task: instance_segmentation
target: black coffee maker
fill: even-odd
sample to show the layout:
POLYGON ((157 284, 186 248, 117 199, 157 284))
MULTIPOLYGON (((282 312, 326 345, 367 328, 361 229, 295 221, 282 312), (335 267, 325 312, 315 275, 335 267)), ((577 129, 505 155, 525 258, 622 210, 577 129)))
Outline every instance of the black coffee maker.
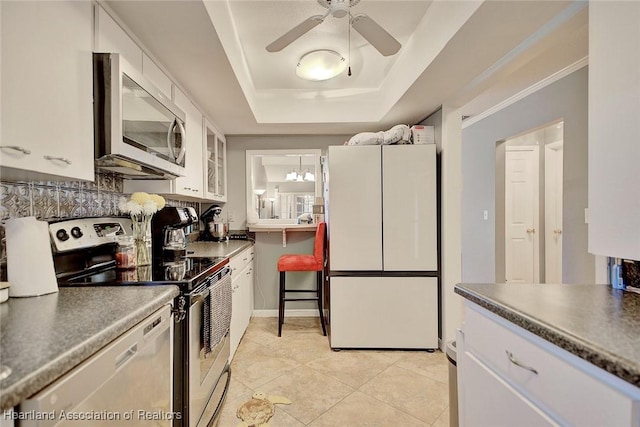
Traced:
POLYGON ((191 207, 182 208, 177 207, 166 206, 154 214, 151 223, 153 264, 157 265, 179 259, 186 255, 187 237, 186 228, 195 223, 197 223, 198 219, 195 209, 191 207))

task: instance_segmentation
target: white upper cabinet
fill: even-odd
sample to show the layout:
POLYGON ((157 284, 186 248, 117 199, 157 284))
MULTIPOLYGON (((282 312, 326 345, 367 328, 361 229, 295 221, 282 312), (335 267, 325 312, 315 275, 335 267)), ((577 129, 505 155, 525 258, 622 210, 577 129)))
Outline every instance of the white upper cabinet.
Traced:
MULTIPOLYGON (((142 69, 143 75, 149 79, 166 97, 167 99, 171 100, 172 88, 172 82, 156 64, 150 57, 143 53, 142 56, 142 69)), ((190 104, 192 103, 187 100, 190 104)))
POLYGON ((67 179, 94 180, 92 36, 92 23, 93 3, 83 1, 33 1, 13 2, 1 1, 0 5, 1 25, 1 116, 0 161, 3 177, 26 179, 67 179))
POLYGON ((640 162, 640 24, 640 1, 619 2, 589 2, 589 210, 588 214, 589 252, 599 255, 640 260, 640 199, 638 195, 640 176, 637 169, 640 162))
POLYGON ((205 119, 204 122, 204 130, 203 134, 205 140, 203 158, 205 174, 205 198, 214 201, 226 202, 227 198, 227 185, 226 156, 226 142, 223 135, 214 127, 212 123, 205 119))
POLYGON ((186 96, 183 92, 174 87, 174 103, 186 113, 186 153, 185 164, 186 176, 175 179, 175 193, 192 197, 203 198, 204 194, 203 185, 203 166, 202 162, 203 142, 203 135, 202 131, 203 121, 203 117, 200 112, 186 96))
POLYGON ((126 60, 130 65, 140 72, 143 71, 143 51, 102 7, 96 6, 95 11, 95 52, 119 53, 122 59, 126 60))

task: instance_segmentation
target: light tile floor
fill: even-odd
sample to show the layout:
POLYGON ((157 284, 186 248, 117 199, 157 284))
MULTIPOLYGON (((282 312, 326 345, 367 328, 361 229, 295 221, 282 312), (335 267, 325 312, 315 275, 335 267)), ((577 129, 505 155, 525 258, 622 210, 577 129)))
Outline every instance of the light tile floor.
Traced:
POLYGON ((232 374, 229 392, 219 422, 218 427, 235 427, 240 421, 236 416, 236 409, 251 397, 254 391, 262 391, 269 395, 285 396, 292 401, 292 405, 277 405, 275 415, 269 422, 272 427, 310 426, 315 427, 353 427, 358 426, 381 427, 401 426, 406 427, 449 427, 448 388, 448 367, 446 357, 442 352, 428 353, 424 351, 402 351, 344 350, 337 352, 330 350, 328 338, 322 335, 318 318, 286 318, 281 338, 277 338, 277 318, 253 318, 236 353, 231 366, 232 374))

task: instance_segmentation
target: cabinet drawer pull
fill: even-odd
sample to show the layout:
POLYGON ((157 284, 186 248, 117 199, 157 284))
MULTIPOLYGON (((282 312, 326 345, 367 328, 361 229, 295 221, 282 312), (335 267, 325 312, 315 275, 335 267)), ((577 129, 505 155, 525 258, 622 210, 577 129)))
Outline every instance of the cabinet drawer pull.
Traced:
POLYGON ((511 352, 507 350, 506 353, 510 361, 510 362, 519 367, 527 370, 537 375, 538 374, 537 370, 529 366, 527 366, 523 364, 516 359, 511 352))
POLYGON ((23 153, 23 154, 27 155, 31 154, 31 151, 25 148, 18 146, 0 146, 0 148, 3 148, 15 150, 23 153))
POLYGON ((46 155, 43 157, 47 160, 54 161, 58 161, 63 162, 69 165, 73 164, 72 163, 69 159, 62 157, 57 157, 46 155))

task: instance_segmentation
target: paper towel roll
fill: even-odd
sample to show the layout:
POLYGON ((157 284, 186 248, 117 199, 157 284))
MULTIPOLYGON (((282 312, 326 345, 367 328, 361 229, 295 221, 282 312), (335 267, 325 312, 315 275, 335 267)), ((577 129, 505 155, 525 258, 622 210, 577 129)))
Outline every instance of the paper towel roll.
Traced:
POLYGON ((9 297, 20 297, 37 296, 57 292, 58 288, 56 280, 48 228, 48 224, 33 217, 7 219, 5 227, 7 255, 7 276, 10 283, 9 297))

